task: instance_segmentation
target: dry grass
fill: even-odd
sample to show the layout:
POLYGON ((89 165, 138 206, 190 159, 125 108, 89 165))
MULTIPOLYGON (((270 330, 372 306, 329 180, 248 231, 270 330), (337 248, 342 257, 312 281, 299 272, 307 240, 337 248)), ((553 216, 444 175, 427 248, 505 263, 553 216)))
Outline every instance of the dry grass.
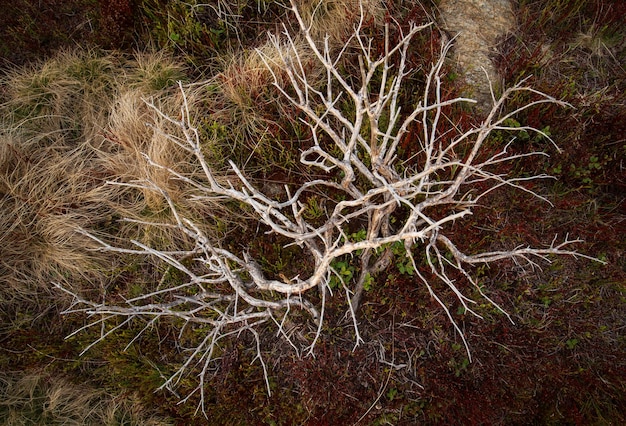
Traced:
MULTIPOLYGON (((272 122, 263 111, 272 102, 267 98, 272 96, 271 91, 271 74, 264 66, 259 56, 253 51, 245 51, 224 59, 224 69, 208 82, 209 86, 213 86, 215 94, 211 98, 213 112, 212 118, 227 128, 232 135, 235 142, 240 142, 252 149, 259 147, 267 137, 268 129, 272 122)), ((235 143, 232 151, 236 150, 235 143)))
MULTIPOLYGON (((154 98, 163 110, 175 115, 181 101, 167 91, 167 87, 183 77, 183 68, 172 59, 162 54, 137 54, 133 59, 117 54, 102 54, 92 51, 73 51, 63 53, 34 67, 10 71, 0 84, 3 99, 0 132, 0 239, 2 243, 0 266, 7 285, 1 292, 30 294, 48 289, 53 279, 84 287, 115 275, 116 264, 125 262, 97 250, 97 242, 76 231, 82 229, 107 235, 111 238, 146 240, 162 248, 171 248, 183 242, 162 232, 155 236, 154 226, 142 224, 118 224, 118 219, 126 217, 138 220, 168 221, 168 213, 158 194, 130 186, 108 184, 107 180, 125 184, 149 179, 170 192, 170 196, 182 203, 193 204, 188 196, 176 195, 183 189, 162 170, 148 166, 142 154, 146 153, 163 164, 191 173, 192 169, 185 165, 187 153, 162 134, 168 132, 166 120, 160 118, 145 104, 144 99, 154 98)), ((203 214, 210 214, 210 208, 197 202, 195 206, 182 206, 183 210, 194 209, 203 214)))
POLYGON ((299 0, 296 3, 304 21, 310 25, 310 30, 313 37, 318 40, 322 40, 327 36, 332 44, 342 44, 353 32, 354 27, 358 22, 361 15, 361 9, 362 7, 364 21, 375 22, 380 23, 385 15, 385 4, 380 0, 326 0, 322 1, 318 0, 299 0))
MULTIPOLYGON (((107 140, 115 146, 110 152, 101 153, 101 160, 114 184, 108 187, 120 191, 130 191, 130 195, 119 200, 115 206, 116 214, 121 218, 132 220, 124 223, 118 235, 121 238, 134 239, 146 244, 166 250, 175 250, 185 246, 186 242, 179 233, 171 228, 160 226, 152 226, 148 222, 175 224, 168 205, 161 192, 149 187, 157 187, 165 191, 178 207, 193 217, 203 217, 207 233, 224 211, 225 207, 192 197, 193 188, 184 185, 172 176, 168 169, 174 169, 186 176, 196 176, 200 170, 194 162, 190 153, 177 145, 169 135, 179 136, 171 123, 162 116, 157 115, 154 109, 146 104, 146 100, 140 91, 132 90, 121 95, 112 109, 107 130, 107 140), (145 157, 149 158, 160 167, 149 164, 145 157), (128 187, 127 184, 138 186, 128 187)), ((174 117, 178 115, 182 100, 179 93, 168 93, 167 96, 150 99, 161 111, 166 111, 168 115, 174 117)), ((202 102, 191 95, 190 104, 198 107, 202 102)), ((211 150, 212 141, 205 141, 207 151, 211 150)))
POLYGON ((112 212, 102 200, 101 172, 96 162, 87 154, 90 147, 65 137, 70 131, 50 132, 46 135, 28 138, 18 130, 17 134, 1 135, 0 156, 1 161, 0 190, 2 194, 0 209, 3 275, 9 286, 2 289, 24 291, 28 288, 37 288, 50 278, 61 279, 68 275, 85 278, 99 264, 96 253, 89 251, 96 246, 85 237, 76 233, 76 228, 99 226, 112 220, 112 212))
POLYGON ((185 67, 163 51, 156 52, 148 52, 135 55, 132 62, 132 67, 127 71, 128 87, 140 90, 144 94, 165 89, 180 80, 185 80, 185 67))
POLYGON ((70 143, 75 146, 82 141, 92 140, 100 130, 110 103, 113 99, 119 83, 121 56, 111 54, 104 56, 93 50, 87 51, 66 51, 45 62, 31 67, 11 70, 2 82, 2 91, 4 100, 3 111, 3 129, 10 128, 18 129, 25 138, 49 134, 55 135, 66 130, 72 133, 63 135, 63 143, 70 143))
POLYGON ((159 426, 171 424, 163 419, 151 414, 131 398, 120 399, 101 390, 84 384, 78 385, 65 378, 43 373, 35 373, 28 374, 8 374, 4 373, 0 375, 0 423, 7 426, 38 425, 61 425, 74 426, 95 425, 102 426, 125 425, 159 426))
MULTIPOLYGON (((249 49, 225 55, 220 60, 222 70, 201 85, 195 94, 204 101, 209 112, 207 127, 213 126, 224 129, 221 148, 236 163, 250 171, 255 167, 262 169, 274 168, 278 164, 286 164, 293 160, 282 157, 287 152, 279 141, 293 133, 294 112, 286 109, 280 93, 273 84, 272 71, 286 82, 288 77, 284 72, 284 61, 295 60, 286 45, 276 46, 268 41, 255 49, 249 49), (249 161, 253 156, 257 164, 253 167, 249 161), (262 58, 266 60, 273 70, 268 69, 262 58)), ((316 65, 312 53, 305 46, 302 39, 298 43, 302 47, 301 60, 313 69, 316 65)), ((320 69, 318 75, 322 74, 320 69)))
MULTIPOLYGON (((204 87, 209 93, 208 100, 211 119, 228 130, 230 154, 243 155, 237 163, 244 166, 252 155, 264 161, 258 166, 262 169, 285 163, 284 152, 277 139, 283 139, 293 131, 294 111, 287 108, 288 104, 280 99, 282 95, 274 88, 272 72, 277 76, 279 85, 287 81, 288 77, 285 73, 285 63, 298 61, 286 44, 266 42, 253 49, 246 49, 225 55, 219 60, 222 71, 209 79, 204 87)), ((304 0, 297 2, 305 21, 310 23, 310 32, 315 39, 322 40, 327 34, 330 47, 343 48, 360 16, 359 2, 347 0, 320 1, 316 0, 304 0)), ((313 58, 313 53, 300 35, 294 34, 294 43, 300 55, 299 59, 307 69, 311 84, 321 87, 321 81, 325 72, 313 58)), ((382 23, 385 10, 380 0, 362 1, 364 20, 368 24, 382 23)), ((278 27, 279 32, 285 30, 278 27)))

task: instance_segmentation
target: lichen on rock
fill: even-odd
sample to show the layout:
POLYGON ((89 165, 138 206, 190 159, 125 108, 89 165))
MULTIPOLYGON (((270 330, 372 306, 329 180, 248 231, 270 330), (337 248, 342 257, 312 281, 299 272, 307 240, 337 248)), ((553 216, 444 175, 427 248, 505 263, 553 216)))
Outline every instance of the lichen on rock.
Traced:
POLYGON ((443 28, 455 37, 454 48, 454 57, 463 73, 464 78, 468 88, 468 94, 478 101, 476 107, 480 112, 490 109, 491 96, 489 82, 497 87, 500 79, 491 59, 495 50, 498 38, 512 30, 515 20, 510 0, 441 0, 439 5, 441 24, 443 28))

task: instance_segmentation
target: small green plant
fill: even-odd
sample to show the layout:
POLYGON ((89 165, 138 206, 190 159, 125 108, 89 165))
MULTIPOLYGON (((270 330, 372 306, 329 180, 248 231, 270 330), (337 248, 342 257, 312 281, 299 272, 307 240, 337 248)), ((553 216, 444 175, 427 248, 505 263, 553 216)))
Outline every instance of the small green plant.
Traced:
POLYGON ((495 132, 494 135, 499 144, 513 138, 522 142, 537 143, 547 139, 548 141, 552 135, 551 130, 549 125, 539 129, 535 129, 524 125, 516 119, 511 117, 504 120, 502 127, 508 130, 501 132, 495 132))
POLYGON ((371 290, 375 282, 375 280, 373 276, 369 273, 366 273, 363 284, 363 289, 367 292, 371 290))
POLYGON ((455 375, 456 377, 460 377, 462 373, 466 371, 470 363, 470 360, 466 357, 464 357, 461 361, 460 363, 455 363, 455 375))
POLYGON ((389 388, 386 394, 386 398, 390 401, 392 401, 398 397, 398 389, 394 387, 390 388, 389 388))
POLYGON ((578 339, 574 338, 570 339, 569 339, 564 343, 566 343, 566 347, 570 350, 572 350, 578 345, 579 341, 578 339))
POLYGON ((574 164, 571 164, 569 170, 572 177, 578 180, 586 187, 591 190, 596 181, 596 177, 603 168, 603 164, 600 160, 599 156, 595 155, 591 155, 586 165, 582 166, 578 166, 574 164))
MULTIPOLYGON (((463 357, 459 360, 454 356, 448 363, 449 366, 454 369, 455 377, 460 377, 463 373, 467 371, 468 366, 470 365, 470 361, 468 357, 463 357)), ((462 351, 463 347, 460 343, 452 343, 451 347, 454 352, 458 352, 462 351)))
MULTIPOLYGON (((341 257, 331 263, 331 267, 335 273, 331 274, 329 281, 330 289, 341 288, 343 284, 348 284, 354 276, 357 269, 351 262, 351 258, 345 257, 341 257)), ((367 240, 367 231, 362 228, 359 230, 349 234, 341 239, 342 241, 356 243, 367 240)), ((371 274, 367 273, 364 279, 364 290, 369 291, 376 280, 371 274)), ((355 254, 360 255, 363 250, 357 250, 355 254)))
POLYGON ((352 279, 355 271, 355 266, 351 265, 349 261, 345 260, 336 260, 331 263, 331 268, 333 272, 329 279, 329 287, 332 289, 338 288, 342 288, 343 285, 347 285, 352 279))
POLYGON ((400 273, 404 275, 413 276, 415 271, 411 259, 407 255, 405 246, 403 242, 396 242, 391 245, 391 250, 395 257, 395 263, 396 267, 400 273))
POLYGON ((172 47, 179 49, 193 60, 194 55, 206 55, 207 48, 214 51, 219 48, 223 40, 225 29, 225 24, 224 20, 215 19, 213 25, 208 25, 202 15, 210 14, 212 10, 208 5, 201 4, 196 1, 187 2, 178 0, 171 1, 164 4, 157 0, 142 0, 140 7, 142 12, 151 26, 150 30, 152 37, 160 48, 172 47))
POLYGON ((304 213, 305 218, 312 220, 318 219, 322 217, 325 213, 324 208, 319 196, 311 196, 307 201, 307 208, 304 213))

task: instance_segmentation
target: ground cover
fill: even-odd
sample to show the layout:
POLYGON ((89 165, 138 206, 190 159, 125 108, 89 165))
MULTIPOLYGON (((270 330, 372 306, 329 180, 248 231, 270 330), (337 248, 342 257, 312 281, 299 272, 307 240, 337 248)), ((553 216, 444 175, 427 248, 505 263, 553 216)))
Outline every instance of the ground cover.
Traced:
MULTIPOLYGON (((569 233, 586 241, 577 246, 578 251, 607 261, 606 266, 586 259, 555 258, 531 272, 510 261, 472 270, 476 281, 513 321, 484 300, 475 309, 484 319, 472 318, 446 286, 437 286, 471 347, 472 363, 457 332, 425 286, 417 285, 416 271, 436 282, 422 258, 416 261, 417 271, 399 253, 363 294, 358 319, 364 343, 354 350, 354 323, 346 313, 346 298, 331 298, 326 305, 326 322, 313 356, 299 358, 287 342, 276 337, 271 327, 259 330, 269 381, 267 385, 251 333, 222 343, 206 388, 205 409, 210 424, 436 424, 453 422, 511 424, 619 424, 625 422, 626 376, 624 330, 625 313, 624 210, 625 37, 619 3, 596 1, 563 2, 550 0, 519 2, 514 8, 518 27, 500 43, 495 61, 508 87, 529 76, 532 87, 570 103, 574 108, 540 106, 516 116, 510 127, 531 125, 551 135, 563 150, 558 153, 542 135, 504 130, 494 133, 490 141, 494 148, 516 135, 510 150, 522 153, 530 148, 550 152, 550 157, 520 159, 513 164, 512 176, 525 177, 546 171, 559 180, 540 180, 528 187, 553 203, 541 202, 523 192, 505 189, 486 195, 469 220, 455 222, 450 232, 463 250, 494 250, 524 244, 550 244, 553 235, 569 233)), ((160 414, 178 424, 204 421, 196 411, 199 395, 195 394, 184 404, 176 404, 197 385, 192 374, 183 379, 175 393, 153 391, 177 369, 201 328, 180 329, 176 321, 162 323, 127 347, 144 325, 126 325, 79 357, 79 353, 100 336, 100 330, 62 339, 84 324, 84 317, 58 315, 71 302, 48 284, 62 279, 75 289, 102 291, 117 299, 136 297, 149 288, 180 285, 184 277, 169 265, 126 254, 104 263, 115 266, 103 276, 84 275, 59 261, 65 253, 41 258, 38 271, 20 266, 20 254, 49 243, 50 248, 64 247, 41 230, 51 212, 67 220, 67 212, 82 212, 74 220, 105 235, 113 230, 119 243, 130 233, 145 242, 172 248, 184 243, 141 223, 126 229, 117 218, 172 220, 159 195, 131 186, 107 204, 112 206, 124 199, 145 204, 137 211, 111 209, 94 219, 84 198, 51 208, 46 199, 59 199, 58 188, 48 196, 30 199, 19 171, 48 164, 38 146, 54 146, 59 158, 68 155, 83 189, 122 174, 119 170, 140 164, 142 145, 129 149, 152 135, 138 126, 128 135, 129 119, 121 112, 137 110, 141 96, 176 93, 168 76, 133 97, 124 90, 144 77, 119 78, 133 74, 137 61, 113 60, 115 83, 105 83, 112 100, 102 104, 104 114, 96 114, 87 104, 78 108, 107 118, 99 126, 107 131, 94 150, 94 131, 76 132, 72 121, 63 123, 65 139, 36 136, 28 108, 6 107, 13 86, 3 85, 3 152, 3 211, 29 213, 19 216, 28 247, 3 247, 3 274, 9 285, 2 305, 2 370, 16 373, 2 380, 5 391, 22 372, 77 382, 89 382, 113 394, 132 395, 148 408, 160 407, 160 414), (94 176, 93 167, 113 141, 118 162, 109 176, 94 176), (90 139, 89 156, 76 149, 90 139), (118 127, 107 124, 117 116, 118 127)), ((233 136, 228 148, 213 143, 204 147, 212 162, 232 158, 269 192, 311 179, 310 171, 297 165, 299 141, 311 139, 308 129, 289 119, 296 110, 267 108, 277 94, 267 90, 272 80, 248 48, 261 46, 256 30, 269 28, 285 12, 273 2, 216 2, 217 13, 174 1, 166 2, 106 2, 108 9, 91 6, 94 23, 119 13, 134 14, 135 43, 143 48, 152 42, 180 57, 173 70, 187 69, 187 80, 209 75, 208 84, 200 86, 198 109, 207 113, 198 130, 210 142, 233 136), (245 48, 204 62, 205 55, 235 48, 245 48)), ((279 237, 267 237, 244 209, 233 223, 210 220, 206 226, 224 237, 224 246, 233 249, 254 234, 251 255, 263 255, 262 264, 274 278, 293 277, 308 261, 279 237)), ((441 34, 435 29, 419 36, 414 49, 415 66, 427 66, 440 48, 441 34)), ((32 47, 9 59, 14 62, 51 55, 51 50, 35 40, 39 33, 18 37, 13 33, 2 42, 32 47)), ((402 23, 437 16, 434 3, 410 6, 389 5, 402 23)), ((444 111, 450 129, 467 128, 482 118, 469 108, 449 108, 444 111)), ((73 95, 68 100, 55 94, 38 102, 38 108, 75 106, 77 80, 72 80, 73 95)), ((313 224, 325 205, 321 194, 307 197, 307 214, 313 224)), ((463 75, 454 75, 453 64, 449 64, 447 98, 463 91, 463 75)), ((61 12, 52 47, 76 40, 65 29, 61 12)), ((89 240, 64 237, 78 257, 89 240)), ((72 117, 66 110, 34 116, 37 126, 55 116, 72 117)), ((311 339, 306 326, 292 328, 294 341, 311 339)), ((194 217, 213 215, 211 211, 192 205, 183 208, 194 217)), ((407 135, 398 149, 413 151, 417 136, 407 135)), ((345 277, 358 274, 359 264, 345 260, 345 277)), ((118 179, 125 184, 143 176, 141 168, 118 179)), ((520 95, 505 106, 515 108, 530 99, 520 95)), ((466 295, 481 300, 477 289, 463 285, 466 295)), ((3 227, 3 245, 14 230, 7 222, 3 227)), ((315 17, 333 16, 330 4, 315 17)), ((102 32, 83 39, 102 43, 102 32)), ((68 80, 65 72, 53 87, 62 87, 68 80)), ((0 408, 0 417, 16 407, 0 408)))

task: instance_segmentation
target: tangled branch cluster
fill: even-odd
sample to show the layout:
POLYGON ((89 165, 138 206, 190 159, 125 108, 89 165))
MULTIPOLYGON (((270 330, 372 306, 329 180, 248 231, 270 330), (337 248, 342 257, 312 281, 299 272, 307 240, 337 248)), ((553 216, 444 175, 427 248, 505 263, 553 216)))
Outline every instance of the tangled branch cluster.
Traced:
MULTIPOLYGON (((347 255, 358 261, 357 278, 338 287, 344 292, 354 327, 356 346, 362 342, 356 313, 365 284, 388 266, 395 255, 391 246, 402 245, 418 279, 441 306, 469 349, 445 302, 433 288, 432 277, 436 277, 454 293, 464 308, 471 313, 475 302, 462 293, 451 274, 461 275, 491 302, 469 273, 468 266, 512 259, 530 263, 553 254, 576 254, 565 248, 575 240, 555 241, 547 248, 524 248, 467 255, 456 245, 448 231, 453 222, 469 215, 482 197, 505 184, 526 191, 521 182, 546 176, 515 178, 494 172, 501 164, 543 152, 511 153, 509 143, 496 150, 484 148, 493 131, 534 131, 549 137, 535 128, 508 126, 509 119, 530 106, 560 102, 521 84, 508 89, 498 98, 493 97, 493 108, 481 124, 452 136, 439 134, 446 106, 474 101, 466 98, 443 99, 442 94, 443 67, 449 45, 443 46, 438 59, 424 76, 424 89, 411 111, 401 111, 400 100, 407 76, 411 75, 407 58, 413 37, 429 25, 414 25, 393 44, 387 27, 382 54, 376 53, 371 40, 363 34, 363 17, 357 24, 347 46, 356 47, 359 59, 357 75, 345 75, 340 65, 349 52, 315 40, 294 4, 291 9, 299 24, 308 52, 320 68, 314 70, 303 60, 302 43, 287 31, 269 37, 279 55, 262 57, 284 99, 301 112, 313 138, 301 153, 300 162, 322 175, 297 187, 285 185, 282 202, 260 190, 233 161, 230 178, 218 177, 203 154, 201 137, 192 120, 186 98, 179 118, 167 117, 153 104, 154 111, 180 129, 180 135, 167 135, 171 140, 193 154, 206 179, 201 182, 169 168, 173 177, 194 188, 199 199, 233 200, 246 206, 269 232, 278 234, 300 248, 314 266, 293 277, 271 278, 248 252, 236 253, 222 247, 202 232, 201 227, 180 214, 166 191, 148 181, 135 184, 163 195, 176 220, 176 228, 194 241, 196 246, 187 251, 171 252, 158 251, 135 241, 136 250, 124 250, 99 240, 105 250, 154 256, 187 275, 184 283, 150 292, 117 305, 87 300, 73 293, 76 303, 68 312, 84 312, 98 318, 86 328, 122 317, 126 320, 101 336, 100 340, 137 317, 150 319, 144 331, 161 318, 177 318, 187 325, 199 325, 208 331, 187 356, 185 364, 162 385, 172 389, 189 369, 200 365, 198 390, 204 400, 204 384, 219 340, 247 331, 256 338, 258 356, 264 368, 258 325, 275 321, 281 334, 298 350, 284 326, 294 309, 308 313, 318 327, 306 350, 313 352, 324 323, 324 310, 333 277, 341 279, 333 264, 347 255), (319 192, 329 194, 322 220, 307 220, 307 196, 319 192), (502 113, 504 101, 518 92, 532 92, 538 99, 514 111, 502 113), (420 128, 418 154, 410 159, 400 157, 399 146, 404 137, 420 128), (365 229, 365 237, 358 240, 350 237, 350 223, 365 229), (426 260, 420 269, 413 255, 419 251, 426 260)), ((153 167, 166 168, 148 158, 153 167)))

